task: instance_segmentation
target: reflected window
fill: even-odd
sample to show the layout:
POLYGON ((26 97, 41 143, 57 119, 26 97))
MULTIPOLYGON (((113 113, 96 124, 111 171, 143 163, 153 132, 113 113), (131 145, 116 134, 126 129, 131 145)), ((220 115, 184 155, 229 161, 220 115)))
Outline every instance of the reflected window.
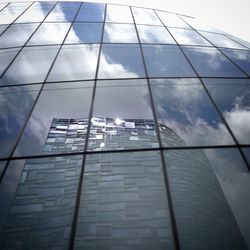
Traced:
POLYGON ((158 147, 158 141, 156 136, 155 127, 150 101, 148 89, 146 80, 141 80, 123 80, 101 81, 97 81, 96 93, 94 103, 93 115, 88 146, 88 150, 114 150, 130 148, 139 148, 158 147))
POLYGON ((215 109, 198 79, 165 79, 163 80, 150 80, 153 98, 162 142, 164 146, 174 146, 178 147, 189 146, 220 145, 235 144, 229 133, 215 109))
POLYGON ((30 86, 10 87, 4 88, 0 88, 0 144, 5 146, 0 147, 0 157, 9 157, 10 154, 16 142, 18 136, 33 106, 35 100, 40 89, 41 85, 28 85, 30 86))
POLYGON ((194 30, 182 29, 169 28, 169 30, 179 44, 184 45, 196 45, 209 46, 213 46, 207 41, 200 35, 195 31, 194 30))
POLYGON ((175 42, 174 40, 165 27, 160 27, 141 25, 137 25, 137 28, 139 35, 141 43, 162 43, 171 44, 175 44, 175 42))
POLYGON ((145 75, 140 49, 138 45, 134 45, 108 44, 104 44, 102 47, 98 77, 101 78, 131 78, 144 77, 145 75))
POLYGON ((25 47, 20 53, 12 64, 5 73, 0 80, 0 84, 23 84, 30 83, 43 82, 50 68, 60 46, 44 46, 40 47, 38 46, 36 47, 25 47))
POLYGON ((106 16, 106 20, 104 21, 109 22, 126 23, 133 23, 133 21, 130 8, 126 6, 121 6, 117 5, 107 4, 106 16))
POLYGON ((52 69, 48 78, 48 81, 56 81, 77 80, 92 79, 95 77, 97 61, 97 58, 99 50, 99 45, 93 44, 89 44, 87 45, 64 45, 61 50, 52 69))
POLYGON ((145 58, 148 75, 152 77, 173 76, 179 76, 177 77, 186 76, 184 77, 191 76, 196 76, 188 62, 178 47, 174 45, 143 45, 143 53, 145 58))
POLYGON ((140 24, 157 25, 161 25, 162 27, 162 24, 157 16, 154 12, 155 11, 147 9, 132 7, 132 10, 136 24, 140 24))
POLYGON ((84 2, 82 5, 80 10, 76 18, 76 21, 83 22, 103 22, 104 20, 104 18, 105 4, 97 3, 90 3, 84 2))
POLYGON ((0 38, 0 48, 6 48, 10 47, 23 46, 25 43, 33 33, 38 26, 38 24, 13 24, 8 28, 0 38))
POLYGON ((120 43, 138 43, 138 40, 135 28, 136 27, 132 24, 114 24, 106 23, 105 26, 104 31, 104 35, 103 42, 120 43))
POLYGON ((183 50, 189 59, 199 75, 203 77, 212 77, 210 76, 219 77, 244 77, 245 75, 218 50, 215 48, 209 48, 195 47, 197 48, 189 47, 183 47, 183 50))
POLYGON ((57 44, 61 44, 63 41, 70 27, 70 23, 43 23, 38 29, 29 41, 28 44, 29 45, 40 45, 57 44))
POLYGON ((65 82, 45 85, 41 94, 24 131, 20 141, 15 152, 15 155, 26 155, 49 154, 72 152, 82 152, 84 148, 86 137, 92 92, 93 86, 93 82, 65 82))
POLYGON ((103 24, 99 23, 74 23, 69 32, 66 39, 65 43, 100 43, 101 39, 102 30, 103 24))
POLYGON ((239 142, 243 144, 249 144, 250 142, 250 88, 250 81, 242 79, 203 79, 210 94, 221 111, 228 124, 232 130, 239 142))

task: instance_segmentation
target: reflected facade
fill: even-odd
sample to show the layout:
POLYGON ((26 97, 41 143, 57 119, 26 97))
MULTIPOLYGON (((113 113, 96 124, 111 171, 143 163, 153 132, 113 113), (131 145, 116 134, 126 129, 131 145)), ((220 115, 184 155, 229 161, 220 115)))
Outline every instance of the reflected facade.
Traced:
POLYGON ((225 33, 194 18, 164 11, 119 5, 82 2, 23 2, 19 3, 0 4, 0 203, 5 205, 0 206, 0 248, 6 250, 37 249, 124 249, 128 250, 177 249, 241 250, 250 249, 250 201, 249 197, 250 181, 250 101, 250 43, 225 33))

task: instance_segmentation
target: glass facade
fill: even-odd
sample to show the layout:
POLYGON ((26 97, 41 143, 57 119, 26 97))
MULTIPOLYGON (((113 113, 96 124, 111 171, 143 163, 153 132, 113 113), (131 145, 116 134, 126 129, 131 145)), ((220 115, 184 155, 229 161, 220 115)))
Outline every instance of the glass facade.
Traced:
POLYGON ((82 2, 24 2, 0 4, 0 205, 0 249, 9 250, 35 249, 39 250, 86 249, 124 250, 181 249, 241 250, 250 249, 250 97, 250 48, 249 43, 206 25, 196 19, 178 14, 157 10, 119 5, 82 2))

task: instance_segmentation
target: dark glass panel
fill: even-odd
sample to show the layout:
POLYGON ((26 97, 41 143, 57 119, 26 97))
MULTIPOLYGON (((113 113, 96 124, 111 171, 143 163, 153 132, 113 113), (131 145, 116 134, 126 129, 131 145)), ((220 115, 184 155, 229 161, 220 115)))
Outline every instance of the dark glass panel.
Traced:
POLYGON ((146 148, 157 147, 159 146, 156 134, 154 121, 150 101, 147 83, 146 80, 141 80, 124 80, 98 81, 97 84, 96 93, 94 103, 93 115, 88 146, 89 150, 116 150, 130 148, 146 148))
POLYGON ((203 79, 204 82, 213 99, 221 111, 228 124, 232 130, 236 137, 239 142, 245 144, 250 144, 250 90, 250 81, 242 79, 203 79))
POLYGON ((216 48, 188 47, 183 47, 183 49, 185 53, 200 76, 205 77, 244 77, 245 75, 218 50, 216 48))
POLYGON ((174 146, 178 147, 189 146, 220 145, 235 144, 218 114, 212 104, 198 79, 165 79, 163 80, 152 80, 150 81, 154 103, 160 129, 161 140, 164 146, 174 146))
POLYGON ((1 176, 5 167, 6 163, 6 161, 0 161, 0 176, 1 176))
POLYGON ((130 8, 126 6, 121 6, 117 5, 107 4, 106 17, 106 22, 129 23, 133 23, 133 21, 130 8))
POLYGON ((172 45, 143 45, 143 53, 145 58, 147 69, 148 75, 154 77, 161 77, 166 76, 171 77, 176 76, 181 77, 196 76, 194 72, 186 59, 182 53, 178 46, 172 45))
POLYGON ((12 87, 0 88, 0 144, 2 145, 0 148, 0 157, 9 157, 10 154, 16 142, 18 136, 33 106, 35 100, 40 89, 41 85, 36 85, 34 86, 30 85, 28 86, 12 87))
POLYGON ((244 154, 247 160, 248 164, 249 167, 250 165, 250 148, 242 148, 244 154))
POLYGON ((136 249, 145 250, 154 249, 158 250, 163 249, 175 249, 172 234, 168 205, 167 201, 160 154, 157 152, 151 152, 138 152, 88 155, 86 158, 83 187, 82 185, 81 199, 76 231, 75 246, 76 249, 136 249))
POLYGON ((157 25, 162 25, 162 24, 157 16, 154 12, 153 10, 140 8, 132 7, 132 9, 134 17, 136 24, 140 24, 157 25))
POLYGON ((36 105, 29 120, 14 155, 28 155, 47 154, 83 151, 85 143, 92 92, 93 86, 93 82, 68 82, 64 83, 48 84, 45 85, 36 105))
POLYGON ((129 78, 144 77, 145 73, 142 60, 139 46, 137 45, 105 44, 102 47, 98 77, 101 78, 129 78))
POLYGON ((76 21, 83 22, 103 22, 104 20, 104 18, 105 4, 99 3, 90 3, 84 2, 76 18, 76 21))

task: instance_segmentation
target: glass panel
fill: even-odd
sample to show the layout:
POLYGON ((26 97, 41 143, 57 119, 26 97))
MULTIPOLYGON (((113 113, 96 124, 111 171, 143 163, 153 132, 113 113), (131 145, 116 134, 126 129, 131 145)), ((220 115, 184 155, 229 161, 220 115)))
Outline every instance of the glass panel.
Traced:
POLYGON ((97 3, 88 3, 84 2, 76 18, 76 21, 85 22, 103 22, 104 20, 104 18, 105 4, 97 3))
POLYGON ((76 232, 75 245, 76 249, 80 249, 84 248, 89 249, 154 249, 158 250, 163 249, 175 249, 172 234, 170 219, 160 156, 159 152, 132 152, 128 153, 121 153, 90 155, 87 156, 85 166, 84 180, 81 195, 81 199, 76 232))
POLYGON ((0 25, 0 34, 2 34, 4 30, 9 26, 7 25, 0 25))
POLYGON ((18 136, 33 106, 33 105, 41 86, 39 85, 28 85, 30 86, 10 87, 4 88, 0 88, 0 144, 2 145, 0 148, 0 157, 9 157, 10 154, 16 142, 18 136))
POLYGON ((63 46, 52 69, 48 78, 48 81, 61 81, 74 80, 93 79, 95 76, 97 61, 98 54, 99 50, 99 45, 94 44, 92 45, 67 45, 63 46))
POLYGON ((245 221, 249 227, 249 202, 245 203, 241 192, 245 190, 244 194, 246 194, 245 198, 249 201, 249 188, 242 185, 249 184, 249 174, 243 168, 241 158, 237 158, 238 166, 228 160, 232 158, 230 153, 238 153, 233 149, 222 149, 210 150, 175 150, 165 151, 165 157, 173 203, 177 225, 181 249, 212 249, 216 250, 227 249, 231 250, 240 249, 248 249, 241 234, 233 214, 237 217, 233 207, 233 205, 246 214, 245 221), (228 153, 223 162, 220 156, 215 155, 214 163, 211 158, 211 153, 224 152, 228 153), (222 175, 222 179, 218 176, 218 172, 222 175), (244 176, 244 183, 240 178, 244 176), (228 188, 225 187, 225 182, 228 188))
POLYGON ((0 161, 0 176, 1 176, 5 167, 6 163, 6 161, 0 161))
POLYGON ((152 80, 150 81, 154 103, 160 129, 161 138, 164 146, 174 146, 178 147, 189 146, 219 145, 234 144, 234 143, 230 135, 209 99, 198 79, 166 79, 162 80, 152 80))
POLYGON ((167 76, 172 77, 176 76, 179 77, 186 76, 184 77, 192 76, 196 76, 194 72, 186 59, 182 53, 178 46, 170 45, 143 45, 143 53, 145 58, 147 69, 148 75, 154 77, 160 77, 167 76))
POLYGON ((130 8, 126 6, 122 6, 107 4, 106 17, 106 22, 131 23, 133 23, 133 21, 130 8))
POLYGON ((166 29, 165 27, 158 27, 141 25, 137 25, 137 28, 139 35, 141 43, 162 43, 171 44, 175 44, 175 41, 166 29))
POLYGON ((45 85, 36 105, 28 122, 21 139, 15 152, 15 155, 28 155, 47 154, 83 151, 85 143, 92 92, 93 86, 93 82, 65 82, 67 83, 47 84, 45 85))
POLYGON ((250 94, 250 81, 242 79, 204 79, 204 82, 212 97, 221 111, 223 115, 236 137, 240 143, 246 144, 250 144, 250 94))
POLYGON ((250 148, 242 148, 244 154, 247 160, 249 167, 250 165, 250 148))
POLYGON ((0 38, 0 48, 5 48, 19 46, 23 46, 25 43, 33 33, 38 26, 38 24, 13 24, 8 28, 0 38))
MULTIPOLYGON (((8 197, 13 201, 10 205, 5 224, 1 233, 0 248, 3 249, 65 249, 69 244, 77 191, 82 161, 82 156, 68 156, 64 157, 57 157, 20 160, 11 162, 10 166, 13 172, 19 172, 20 180, 17 179, 15 185, 17 188, 16 193, 12 191, 12 197, 8 197)), ((7 187, 15 181, 12 180, 4 186, 8 191, 7 187)))
POLYGON ((183 47, 183 49, 185 53, 193 65, 199 75, 203 77, 212 77, 210 76, 217 77, 244 77, 245 75, 218 50, 215 48, 203 48, 195 47, 197 48, 191 47, 183 47))
POLYGON ((243 49, 246 48, 236 42, 227 37, 222 34, 218 34, 205 32, 200 32, 200 34, 201 34, 216 46, 219 47, 234 48, 239 49, 243 49))
POLYGON ((65 43, 100 43, 101 39, 102 30, 103 24, 99 23, 74 23, 66 39, 65 43))
POLYGON ((234 36, 230 35, 227 34, 227 36, 241 44, 248 48, 250 48, 250 42, 244 40, 234 36))
POLYGON ((51 10, 54 5, 54 2, 35 2, 29 9, 16 20, 16 23, 21 23, 38 22, 42 22, 51 10))
POLYGON ((29 41, 28 44, 29 45, 40 45, 57 44, 61 44, 66 35, 66 34, 70 27, 70 23, 43 23, 38 29, 29 41))
POLYGON ((91 126, 90 136, 88 144, 88 150, 116 150, 130 148, 140 148, 157 147, 159 146, 155 130, 155 125, 152 112, 147 84, 146 80, 141 80, 126 80, 104 81, 98 81, 97 83, 96 94, 94 104, 93 116, 91 126))
POLYGON ((132 7, 132 9, 135 21, 138 24, 142 24, 157 25, 161 25, 162 27, 162 24, 155 13, 154 14, 153 10, 132 7))
POLYGON ((2 10, 7 4, 8 3, 0 3, 0 10, 2 10))
POLYGON ((213 46, 195 31, 193 30, 181 29, 169 28, 169 30, 179 44, 186 45, 196 45, 213 46))
POLYGON ((224 53, 240 67, 250 76, 250 50, 236 50, 226 49, 222 49, 223 53, 224 53))
POLYGON ((98 77, 101 78, 131 78, 144 77, 145 73, 141 56, 140 50, 138 45, 132 45, 108 44, 104 44, 102 47, 98 77))
POLYGON ((135 26, 131 24, 108 24, 106 23, 105 25, 103 42, 120 43, 138 43, 138 40, 135 28, 135 26))
POLYGON ((22 50, 13 63, 0 80, 0 84, 22 84, 39 82, 43 82, 49 70, 59 48, 58 46, 45 46, 41 47, 26 47, 22 50))
POLYGON ((170 27, 186 28, 190 28, 190 26, 188 25, 176 15, 171 13, 168 13, 160 11, 156 11, 157 15, 159 16, 161 20, 164 24, 165 26, 170 27))

